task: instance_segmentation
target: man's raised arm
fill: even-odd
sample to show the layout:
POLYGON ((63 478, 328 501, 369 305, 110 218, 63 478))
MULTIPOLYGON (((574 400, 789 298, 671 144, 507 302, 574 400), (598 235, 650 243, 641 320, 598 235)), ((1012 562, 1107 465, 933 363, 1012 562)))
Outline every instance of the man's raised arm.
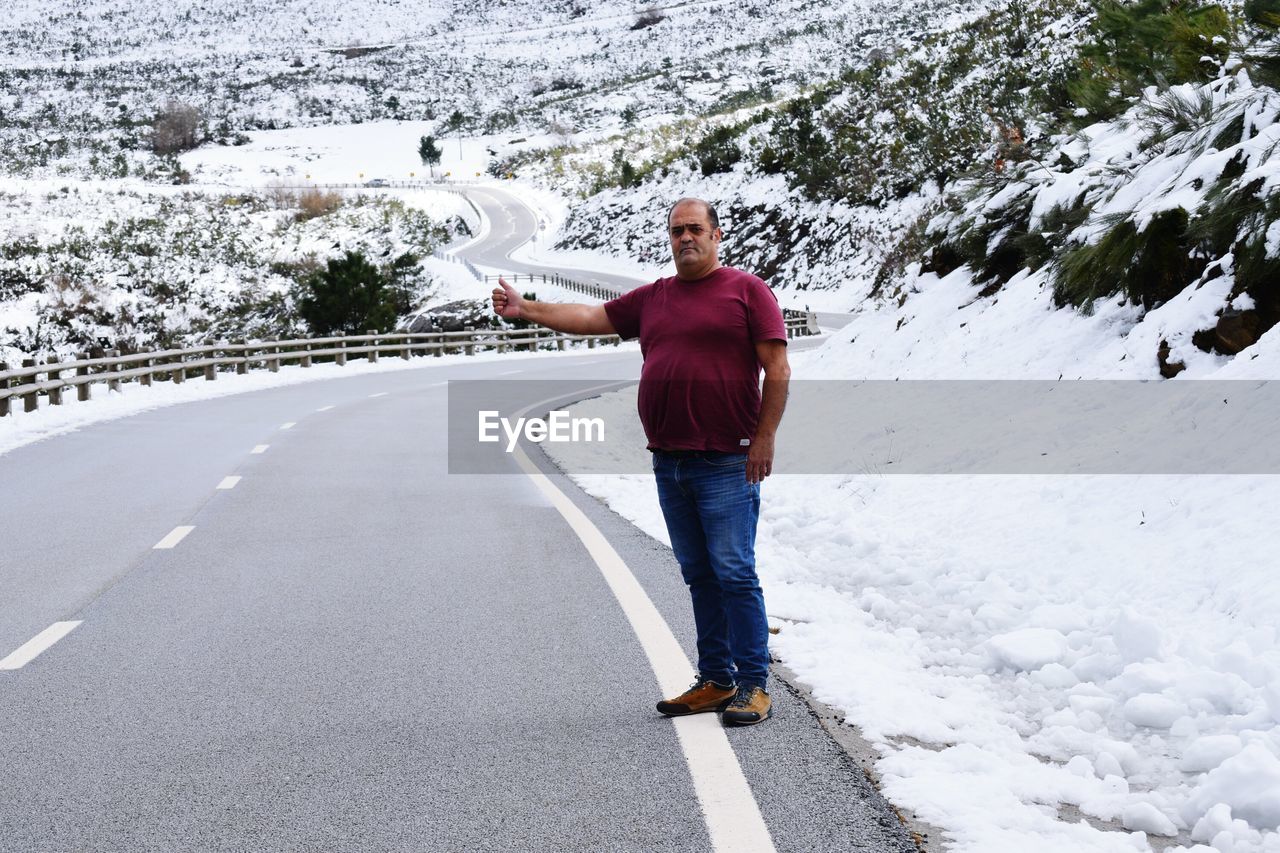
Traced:
POLYGON ((602 305, 590 305, 574 303, 553 303, 525 299, 503 279, 499 277, 499 286, 492 291, 492 301, 494 312, 505 319, 522 319, 558 331, 573 334, 616 334, 615 330, 602 305))

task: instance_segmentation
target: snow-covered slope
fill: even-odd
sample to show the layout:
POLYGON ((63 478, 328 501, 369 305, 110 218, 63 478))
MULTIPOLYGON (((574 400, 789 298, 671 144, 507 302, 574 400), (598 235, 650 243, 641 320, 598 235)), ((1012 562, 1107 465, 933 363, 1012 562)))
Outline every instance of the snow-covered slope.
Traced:
POLYGON ((922 27, 939 0, 862 0, 831 4, 808 0, 693 0, 665 5, 604 6, 575 2, 383 2, 359 6, 242 0, 150 6, 129 0, 101 3, 14 1, 0 24, 0 164, 6 171, 39 174, 59 168, 118 177, 111 164, 119 150, 145 147, 152 115, 169 98, 187 102, 201 110, 207 137, 233 143, 241 130, 385 119, 443 119, 459 111, 466 131, 526 133, 554 128, 563 134, 622 123, 653 116, 701 113, 719 104, 784 96, 859 59, 892 19, 915 20, 922 27))

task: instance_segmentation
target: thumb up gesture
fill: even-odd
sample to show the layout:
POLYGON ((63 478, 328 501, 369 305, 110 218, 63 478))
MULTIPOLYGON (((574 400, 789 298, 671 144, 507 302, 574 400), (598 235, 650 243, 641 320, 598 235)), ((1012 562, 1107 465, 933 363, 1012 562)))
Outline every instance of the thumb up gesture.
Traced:
POLYGON ((499 287, 493 288, 492 295, 493 311, 505 319, 516 319, 522 317, 523 297, 509 284, 504 279, 499 277, 499 287))

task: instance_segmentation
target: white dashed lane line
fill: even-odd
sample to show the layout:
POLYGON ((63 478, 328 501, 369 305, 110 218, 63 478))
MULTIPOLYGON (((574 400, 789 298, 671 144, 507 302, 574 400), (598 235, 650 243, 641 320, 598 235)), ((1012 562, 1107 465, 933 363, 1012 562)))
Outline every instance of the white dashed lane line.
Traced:
POLYGON ((523 369, 516 369, 512 370, 504 371, 498 373, 497 375, 501 376, 510 375, 523 372, 523 369))
POLYGON ((24 666, 75 628, 80 625, 82 620, 75 621, 62 621, 54 623, 0 661, 0 670, 15 670, 24 666))
POLYGON ((255 455, 265 453, 269 446, 270 445, 263 444, 261 445, 257 445, 252 449, 251 454, 255 455))
POLYGON ((369 397, 372 398, 377 398, 387 396, 390 392, 377 392, 379 393, 370 394, 369 397))
POLYGON ((153 547, 153 549, 172 549, 186 537, 194 528, 194 526, 177 526, 153 547))
POLYGON ((227 476, 220 482, 216 488, 220 490, 229 490, 234 488, 242 478, 241 476, 227 476))
POLYGON ((326 412, 331 410, 335 407, 332 405, 328 405, 315 410, 318 412, 326 412))
POLYGON ((280 428, 282 430, 288 430, 295 426, 297 422, 287 422, 282 424, 280 428))

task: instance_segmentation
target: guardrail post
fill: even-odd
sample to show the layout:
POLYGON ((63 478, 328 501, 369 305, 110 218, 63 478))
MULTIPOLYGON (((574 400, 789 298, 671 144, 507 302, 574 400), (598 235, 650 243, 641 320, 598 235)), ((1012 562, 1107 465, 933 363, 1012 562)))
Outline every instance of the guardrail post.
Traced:
MULTIPOLYGON (((32 391, 23 395, 24 407, 24 412, 35 412, 38 408, 38 403, 37 392, 32 391)), ((24 359, 22 365, 24 368, 36 366, 36 359, 24 359)), ((32 376, 28 381, 34 381, 36 376, 32 376)))
POLYGON ((408 361, 411 357, 411 351, 410 340, 406 338, 403 343, 404 344, 401 350, 401 358, 408 361))
MULTIPOLYGON (((239 355, 241 360, 236 363, 236 374, 241 375, 246 374, 248 369, 248 362, 249 350, 247 348, 239 350, 239 355)), ((247 340, 241 339, 235 342, 242 346, 247 344, 247 340)))
POLYGON ((441 333, 435 336, 432 342, 435 346, 432 354, 436 357, 442 357, 445 353, 446 343, 448 339, 444 333, 441 333))
MULTIPOLYGON (((373 337, 369 343, 370 349, 368 355, 368 361, 371 363, 376 363, 378 359, 377 345, 377 341, 376 337, 373 337)), ((365 331, 368 336, 376 336, 377 332, 376 328, 365 331)))
POLYGON ((182 384, 185 380, 185 369, 182 365, 182 355, 179 354, 172 357, 174 367, 170 372, 172 380, 174 384, 182 384))
MULTIPOLYGON (((82 402, 90 400, 91 396, 90 383, 85 382, 77 386, 77 400, 82 402)), ((89 368, 86 364, 76 367, 76 377, 86 377, 89 373, 89 368)), ((80 353, 76 355, 76 359, 82 361, 89 359, 88 353, 80 353)))
MULTIPOLYGON (((280 362, 279 358, 267 358, 266 364, 270 372, 278 372, 280 367, 280 362)), ((271 345, 265 347, 265 352, 269 354, 279 354, 279 347, 274 346, 276 339, 272 338, 267 338, 265 342, 271 345)))
POLYGON ((310 354, 312 346, 310 343, 304 344, 304 350, 305 354, 301 357, 300 362, 301 367, 308 368, 312 366, 312 357, 310 354))
POLYGON ((587 339, 587 344, 589 349, 594 349, 597 342, 597 338, 593 336, 587 339))
POLYGON ((556 339, 557 351, 565 351, 565 338, 557 334, 556 339))
MULTIPOLYGON (((109 391, 120 392, 120 379, 116 378, 108 378, 108 387, 109 391)), ((119 357, 120 353, 119 349, 106 350, 105 356, 108 358, 115 358, 119 357)), ((118 365, 109 365, 109 372, 113 373, 119 370, 118 365)))
MULTIPOLYGON (((465 355, 469 356, 473 355, 475 351, 474 334, 470 334, 465 340, 463 345, 464 353, 465 355)), ((473 331, 469 329, 466 331, 473 331)))
POLYGON ((204 374, 206 381, 214 381, 217 377, 217 370, 215 364, 207 364, 204 369, 204 374))
MULTIPOLYGON (((152 369, 156 361, 152 358, 148 358, 140 364, 148 371, 140 375, 138 380, 141 385, 149 387, 152 383, 152 369)), ((151 352, 150 349, 145 352, 151 352)))
MULTIPOLYGON (((345 351, 335 354, 335 361, 338 366, 345 366, 347 359, 345 351)), ((346 341, 344 340, 339 342, 338 346, 340 350, 345 350, 346 346, 346 341)))
MULTIPOLYGON (((50 405, 62 405, 62 387, 51 387, 47 393, 49 399, 50 405)), ((47 376, 49 381, 60 380, 60 371, 55 368, 50 370, 47 376)), ((47 359, 46 365, 54 366, 59 363, 57 358, 52 356, 47 359)))
MULTIPOLYGON (((6 395, 0 397, 0 417, 7 417, 10 413, 10 398, 6 395)), ((10 383, 8 378, 0 378, 0 391, 4 391, 8 388, 10 383)), ((0 362, 0 374, 9 370, 9 366, 7 362, 0 362)))

